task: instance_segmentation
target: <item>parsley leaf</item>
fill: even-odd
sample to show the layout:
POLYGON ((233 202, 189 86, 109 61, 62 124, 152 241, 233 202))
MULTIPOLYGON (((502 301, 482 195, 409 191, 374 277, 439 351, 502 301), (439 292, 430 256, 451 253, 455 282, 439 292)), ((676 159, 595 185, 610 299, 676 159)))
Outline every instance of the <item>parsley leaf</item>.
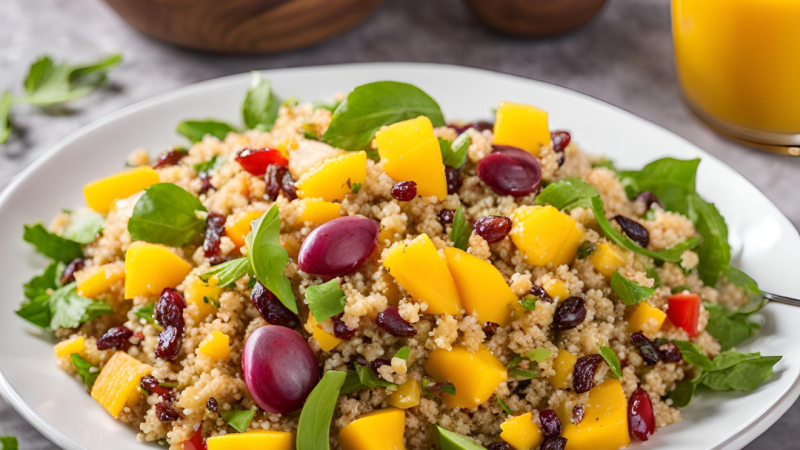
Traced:
POLYGON ((220 414, 221 418, 231 427, 240 433, 244 433, 248 428, 255 414, 255 410, 240 410, 236 411, 231 410, 227 411, 221 411, 220 414))
POLYGON ((241 257, 216 265, 210 270, 200 275, 199 278, 207 284, 212 277, 216 277, 218 281, 217 287, 228 287, 247 274, 252 274, 252 268, 248 257, 241 257))
POLYGON ((51 262, 41 275, 35 276, 23 285, 24 296, 28 299, 32 300, 41 296, 50 296, 47 292, 49 290, 55 290, 59 287, 60 281, 59 266, 59 262, 51 262))
POLYGON ((220 140, 224 140, 228 133, 237 131, 235 127, 227 123, 210 119, 205 120, 189 120, 179 123, 176 129, 176 132, 188 138, 192 143, 201 142, 206 135, 210 135, 220 140))
POLYGON ((297 430, 296 450, 329 450, 330 430, 330 425, 341 388, 347 376, 346 372, 336 371, 327 371, 309 395, 301 412, 297 430))
POLYGON ((471 137, 465 132, 458 136, 454 141, 450 142, 449 140, 440 138, 438 139, 442 155, 443 163, 448 166, 459 170, 465 164, 467 159, 469 146, 471 145, 471 137))
POLYGON ((760 302, 753 307, 747 308, 746 306, 735 310, 730 310, 722 304, 714 303, 704 303, 704 307, 709 313, 708 323, 706 327, 707 331, 720 342, 723 351, 730 349, 734 347, 743 341, 755 335, 760 328, 760 324, 750 320, 750 316, 757 312, 765 306, 767 302, 765 300, 760 302))
POLYGON ((635 282, 626 279, 615 269, 610 282, 612 288, 615 293, 626 306, 633 306, 655 295, 655 289, 643 286, 642 286, 635 282))
POLYGON ((76 292, 76 286, 74 282, 55 290, 51 296, 44 294, 23 303, 16 314, 28 321, 40 327, 55 330, 59 328, 76 328, 81 324, 100 316, 112 313, 113 309, 108 303, 94 300, 79 296, 76 292))
POLYGON ((589 207, 591 202, 591 198, 598 195, 597 190, 592 186, 584 182, 578 177, 569 178, 550 184, 536 196, 534 203, 537 205, 542 205, 549 204, 560 210, 564 210, 568 211, 577 207, 589 207))
POLYGON ((83 256, 81 245, 74 241, 70 240, 48 231, 42 224, 38 222, 32 225, 25 225, 24 228, 23 240, 33 245, 38 252, 54 260, 68 263, 75 259, 83 256))
POLYGON ((70 222, 65 229, 64 234, 65 238, 81 244, 88 244, 94 241, 103 229, 105 222, 104 217, 98 213, 90 210, 85 210, 71 215, 70 222))
POLYGON ((74 367, 88 389, 91 390, 100 372, 98 368, 93 366, 78 354, 72 354, 70 357, 74 367))
POLYGON ((10 436, 0 437, 0 450, 18 450, 18 441, 16 437, 10 436))
POLYGON ((609 367, 615 379, 620 379, 622 375, 621 365, 617 356, 611 348, 607 346, 602 346, 598 349, 601 356, 602 356, 609 367))
POLYGON ((10 108, 13 101, 11 95, 5 90, 0 98, 0 145, 9 139, 11 133, 10 112, 10 108))
POLYGON ((280 224, 279 208, 274 204, 266 213, 252 222, 251 229, 245 239, 248 250, 248 255, 255 277, 271 292, 277 296, 282 303, 294 313, 298 313, 296 302, 292 288, 291 281, 283 274, 289 259, 288 252, 279 244, 280 224))
POLYGON ((43 56, 31 65, 29 72, 24 82, 25 95, 15 100, 41 106, 53 105, 84 96, 90 92, 105 81, 107 72, 117 65, 122 61, 121 55, 117 54, 95 63, 83 65, 72 65, 64 63, 57 64, 48 56, 43 56))
POLYGON ((309 287, 306 292, 306 300, 313 316, 318 323, 336 315, 343 313, 346 303, 346 297, 339 283, 338 279, 333 279, 325 283, 309 287))
POLYGON ((632 197, 643 190, 651 191, 657 196, 667 210, 678 212, 692 219, 688 197, 695 192, 697 169, 700 159, 686 160, 681 160, 673 158, 662 158, 648 164, 639 171, 625 171, 620 173, 621 182, 627 186, 628 196, 632 197))
POLYGON ((483 446, 479 444, 475 441, 467 437, 457 433, 449 431, 437 425, 436 425, 439 435, 439 441, 442 450, 486 450, 483 446))
POLYGON ((277 118, 281 102, 272 91, 270 82, 262 77, 259 72, 253 70, 251 84, 247 91, 245 99, 242 106, 242 111, 245 124, 248 128, 263 131, 270 131, 272 128, 277 118))
POLYGON ((206 224, 205 215, 197 213, 207 212, 198 198, 177 185, 170 183, 159 183, 146 188, 142 196, 137 200, 128 223, 128 230, 133 240, 138 240, 175 247, 182 247, 188 244, 205 229, 206 224))
POLYGON ((469 239, 472 233, 472 226, 466 219, 463 214, 462 205, 459 205, 454 214, 451 232, 451 239, 453 242, 455 247, 464 251, 468 250, 469 244, 469 239))

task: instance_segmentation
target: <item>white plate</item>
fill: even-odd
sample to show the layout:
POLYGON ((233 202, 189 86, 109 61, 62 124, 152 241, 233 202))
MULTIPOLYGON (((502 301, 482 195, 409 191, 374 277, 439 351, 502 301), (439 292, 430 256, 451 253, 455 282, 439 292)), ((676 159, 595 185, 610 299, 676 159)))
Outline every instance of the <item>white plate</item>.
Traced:
MULTIPOLYGON (((240 106, 251 75, 242 74, 190 86, 125 109, 73 134, 25 170, 0 196, 0 371, 0 393, 32 424, 53 442, 69 450, 129 450, 145 448, 135 440, 135 431, 115 421, 84 392, 83 387, 56 367, 51 343, 36 336, 34 328, 13 314, 22 296, 21 285, 46 265, 21 238, 24 223, 49 220, 62 208, 83 206, 82 184, 121 170, 128 152, 144 146, 154 154, 169 145, 182 142, 173 130, 179 121, 190 118, 217 118, 240 124, 240 106)), ((682 138, 625 111, 589 97, 553 85, 480 70, 441 65, 380 63, 264 71, 279 95, 307 101, 332 98, 335 92, 346 92, 359 84, 379 80, 394 80, 413 83, 431 94, 440 104, 449 119, 485 120, 501 99, 534 104, 550 112, 551 129, 568 129, 585 151, 612 157, 620 167, 637 168, 658 157, 702 158, 698 176, 698 190, 706 198, 716 203, 728 222, 737 265, 760 282, 763 289, 800 298, 800 285, 794 277, 800 264, 800 237, 794 227, 770 200, 738 173, 682 138)), ((800 394, 800 353, 791 350, 800 340, 800 309, 776 304, 765 308, 766 322, 760 337, 748 349, 760 350, 766 355, 784 355, 773 378, 750 395, 703 393, 683 413, 684 421, 657 432, 647 444, 635 444, 634 448, 689 449, 740 449, 774 423, 800 394)))

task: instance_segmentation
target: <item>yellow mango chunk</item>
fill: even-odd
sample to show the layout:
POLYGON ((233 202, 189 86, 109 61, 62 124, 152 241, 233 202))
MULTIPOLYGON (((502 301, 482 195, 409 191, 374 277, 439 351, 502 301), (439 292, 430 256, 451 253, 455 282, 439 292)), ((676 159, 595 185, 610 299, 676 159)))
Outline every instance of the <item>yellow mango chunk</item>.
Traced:
POLYGON ((152 370, 151 366, 141 362, 124 352, 118 351, 112 357, 103 367, 91 391, 91 396, 113 416, 117 418, 132 396, 138 395, 137 389, 143 377, 150 374, 152 370))
POLYGON ((68 357, 73 354, 81 353, 85 348, 85 337, 81 336, 77 336, 60 342, 54 346, 54 352, 57 357, 68 357))
POLYGON ((425 301, 428 306, 426 313, 455 315, 461 313, 462 307, 456 286, 445 259, 441 257, 429 237, 423 233, 408 244, 402 243, 394 248, 383 262, 384 267, 409 294, 418 301, 425 301))
POLYGON ((420 396, 421 390, 419 384, 416 379, 410 378, 409 380, 402 384, 388 397, 387 401, 389 405, 400 409, 408 409, 419 405, 420 401, 420 396))
POLYGON ((125 299, 131 299, 139 295, 152 296, 160 295, 164 288, 173 288, 179 285, 186 277, 192 269, 191 265, 166 247, 138 241, 131 244, 126 252, 125 265, 125 299))
POLYGON ((326 202, 320 199, 302 199, 303 210, 299 217, 299 221, 306 224, 317 226, 339 217, 341 216, 341 207, 340 203, 326 202))
POLYGON ((632 333, 641 331, 644 335, 650 339, 654 339, 656 334, 661 328, 667 316, 667 314, 659 309, 652 306, 645 301, 625 309, 625 317, 628 323, 628 331, 632 333))
POLYGON ((524 206, 517 209, 512 215, 513 226, 510 235, 512 241, 526 256, 526 261, 530 264, 537 266, 557 266, 571 263, 575 258, 580 241, 584 233, 582 225, 576 222, 573 218, 550 205, 544 206, 524 206))
POLYGON ((366 161, 367 157, 365 152, 359 151, 346 154, 329 160, 302 176, 296 184, 298 198, 319 198, 327 202, 342 201, 348 193, 352 192, 352 185, 356 183, 364 184, 366 176, 366 161))
POLYGON ((476 313, 478 321, 482 323, 493 322, 503 327, 510 323, 515 306, 519 303, 517 295, 512 291, 499 271, 490 263, 457 248, 451 247, 444 250, 449 269, 457 288, 462 305, 468 315, 476 313))
POLYGON ((109 263, 101 266, 94 270, 91 274, 82 279, 77 285, 77 294, 87 298, 95 299, 99 295, 109 291, 114 284, 121 282, 125 280, 125 265, 117 263, 109 263))
POLYGON ((251 222, 265 213, 262 211, 257 211, 247 211, 236 220, 229 225, 226 225, 225 230, 226 235, 230 238, 237 247, 240 248, 245 245, 245 239, 251 228, 251 222))
POLYGON ((213 359, 224 361, 230 361, 230 337, 220 331, 214 331, 203 341, 202 341, 198 348, 199 352, 213 359))
POLYGON ((308 332, 312 334, 313 338, 319 343, 321 349, 325 352, 329 352, 337 346, 337 345, 343 341, 334 335, 325 331, 317 322, 313 315, 310 311, 305 327, 308 332))
POLYGON ((516 450, 531 450, 540 445, 543 440, 543 434, 539 426, 532 421, 532 414, 531 412, 518 416, 509 418, 501 424, 501 431, 500 438, 511 446, 516 450))
POLYGON ((590 390, 588 402, 585 406, 585 418, 576 426, 568 420, 561 419, 562 427, 562 437, 567 439, 566 450, 617 450, 628 446, 630 442, 627 415, 627 409, 628 403, 619 380, 607 378, 590 390))
POLYGON ((343 428, 339 434, 339 444, 342 450, 405 450, 403 441, 405 426, 405 413, 402 409, 390 408, 385 408, 368 413, 361 416, 343 428))
POLYGON ((570 385, 569 377, 573 372, 578 357, 563 349, 559 349, 557 356, 553 363, 553 369, 555 370, 555 374, 549 377, 548 379, 553 387, 557 389, 568 389, 570 385))
POLYGON ((432 124, 429 118, 421 116, 416 118, 396 123, 391 125, 380 131, 376 134, 376 140, 379 156, 383 159, 389 161, 393 160, 405 153, 418 146, 431 140, 436 140, 432 124))
POLYGON ((481 343, 479 350, 473 353, 462 347, 454 347, 450 350, 438 349, 432 352, 425 364, 425 372, 437 381, 453 383, 456 389, 456 395, 442 394, 441 398, 449 408, 475 408, 489 399, 498 385, 507 379, 507 368, 481 343))
POLYGON ((569 298, 569 292, 564 282, 558 279, 552 279, 543 286, 543 288, 552 299, 556 302, 569 298))
POLYGON ((283 450, 293 450, 295 439, 293 433, 289 432, 266 430, 254 430, 243 433, 231 433, 220 436, 209 437, 206 441, 207 449, 210 450, 283 450))
POLYGON ((113 203, 117 200, 127 198, 148 187, 160 182, 159 174, 155 170, 148 166, 143 166, 135 168, 95 181, 84 186, 83 190, 87 204, 90 208, 99 213, 105 214, 110 211, 113 203))
POLYGON ((423 197, 435 196, 441 202, 447 195, 447 185, 443 161, 439 144, 437 139, 433 139, 406 152, 395 159, 387 160, 384 164, 383 168, 386 174, 396 181, 415 181, 417 188, 417 195, 423 197))
POLYGON ((185 299, 188 305, 195 305, 197 310, 192 310, 192 315, 196 322, 203 322, 210 315, 216 313, 217 309, 216 303, 218 303, 223 288, 217 287, 218 279, 214 276, 209 279, 208 285, 197 277, 193 278, 189 283, 185 290, 185 299))
POLYGON ((493 144, 500 145, 508 145, 520 148, 538 156, 541 146, 550 146, 551 138, 548 122, 548 116, 547 112, 531 105, 508 102, 500 102, 497 110, 494 128, 494 139, 493 144))
POLYGON ((608 278, 610 278, 616 270, 623 266, 625 262, 619 252, 613 246, 603 241, 602 243, 598 244, 595 250, 589 257, 590 262, 592 263, 596 270, 608 278))

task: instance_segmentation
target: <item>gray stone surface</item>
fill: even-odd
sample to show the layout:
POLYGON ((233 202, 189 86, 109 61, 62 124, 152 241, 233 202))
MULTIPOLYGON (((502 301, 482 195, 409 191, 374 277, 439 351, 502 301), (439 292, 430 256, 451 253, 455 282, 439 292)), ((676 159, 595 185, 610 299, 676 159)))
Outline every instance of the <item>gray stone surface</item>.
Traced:
MULTIPOLYGON (((150 39, 134 31, 99 0, 1 0, 0 5, 0 88, 18 91, 29 64, 40 54, 48 53, 62 59, 78 61, 120 51, 125 55, 125 63, 113 73, 113 86, 70 105, 74 109, 44 112, 24 105, 14 106, 13 115, 17 131, 9 144, 0 147, 0 187, 65 135, 122 107, 187 84, 253 69, 374 61, 415 61, 449 63, 484 68, 555 83, 593 96, 626 109, 682 135, 732 166, 765 192, 796 224, 800 224, 800 204, 793 189, 800 174, 800 160, 765 153, 739 146, 714 133, 693 116, 682 101, 674 72, 668 0, 612 0, 596 20, 576 32, 554 38, 536 41, 511 38, 486 30, 458 0, 388 0, 366 22, 330 41, 301 50, 253 57, 212 55, 180 49, 150 39)), ((800 406, 795 405, 775 426, 747 448, 752 449, 775 449, 796 448, 797 431, 791 425, 800 422, 800 406)), ((0 435, 18 435, 23 450, 55 448, 27 424, 0 399, 0 435)))

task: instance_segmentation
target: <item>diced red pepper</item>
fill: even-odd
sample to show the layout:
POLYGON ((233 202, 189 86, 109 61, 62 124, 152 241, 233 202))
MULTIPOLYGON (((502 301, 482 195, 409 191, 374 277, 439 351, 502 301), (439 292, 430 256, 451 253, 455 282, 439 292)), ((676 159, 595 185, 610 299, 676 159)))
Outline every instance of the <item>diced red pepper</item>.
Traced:
POLYGON ((283 166, 288 166, 288 160, 278 150, 266 148, 267 149, 245 149, 236 157, 236 161, 249 173, 255 175, 265 175, 268 166, 273 164, 283 166))
POLYGON ((206 443, 202 435, 202 423, 201 426, 189 440, 183 442, 183 450, 207 450, 206 443))
POLYGON ((667 316, 672 324, 685 330, 690 337, 697 335, 698 322, 700 310, 700 298, 697 294, 684 293, 672 295, 668 300, 668 305, 667 316))

